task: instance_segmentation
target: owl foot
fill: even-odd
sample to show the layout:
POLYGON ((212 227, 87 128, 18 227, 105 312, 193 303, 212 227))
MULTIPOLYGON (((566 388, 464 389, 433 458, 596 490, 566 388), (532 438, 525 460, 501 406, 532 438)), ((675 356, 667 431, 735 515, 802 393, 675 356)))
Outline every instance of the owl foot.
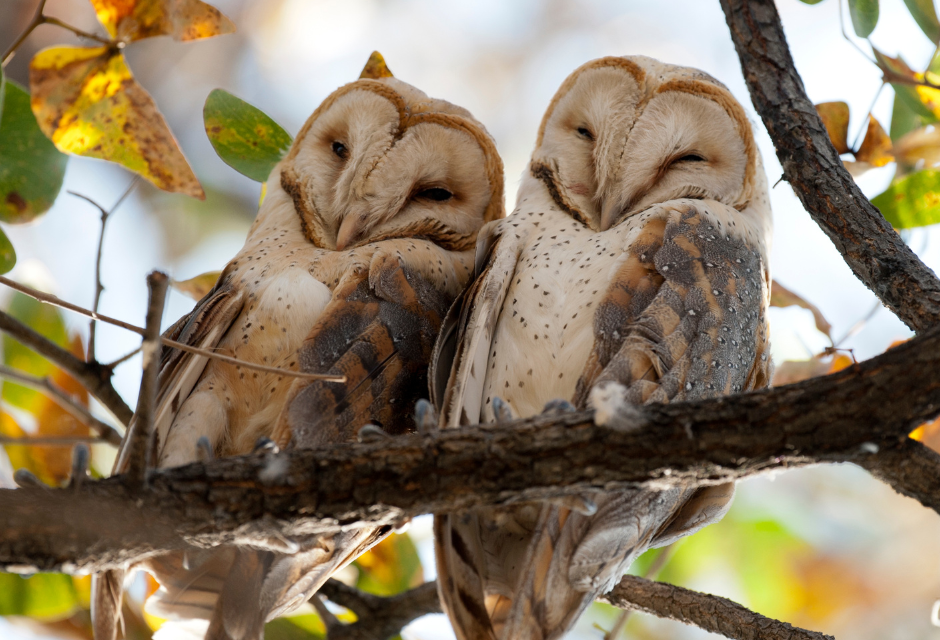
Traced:
POLYGON ((570 402, 564 399, 557 399, 549 401, 545 404, 541 414, 564 413, 576 411, 576 407, 570 402))
POLYGON ((417 431, 423 434, 427 434, 437 430, 438 426, 436 412, 434 406, 427 400, 423 399, 419 399, 415 406, 415 420, 417 431))
POLYGON ((495 418, 497 423, 503 423, 510 422, 515 419, 510 405, 500 397, 493 397, 492 404, 495 418))
POLYGON ((608 427, 619 430, 630 431, 640 428, 642 424, 642 415, 636 406, 626 400, 626 388, 621 384, 611 381, 599 382, 591 391, 588 403, 590 407, 594 409, 594 422, 597 426, 608 427))
POLYGON ((276 453, 279 453, 279 448, 274 441, 269 438, 262 436, 257 439, 251 453, 267 452, 276 453))
POLYGON ((378 426, 373 424, 366 424, 357 431, 357 440, 361 443, 379 442, 393 437, 378 426))
POLYGON ((90 457, 89 447, 81 442, 74 447, 72 451, 71 470, 69 483, 68 487, 75 491, 79 491, 83 482, 88 476, 90 457))
POLYGON ((213 457, 213 451, 207 436, 201 436, 196 443, 196 457, 200 462, 205 463, 212 461, 213 457))
POLYGON ((14 473, 13 478, 15 483, 21 488, 38 487, 46 488, 46 486, 40 479, 27 469, 17 469, 14 473))

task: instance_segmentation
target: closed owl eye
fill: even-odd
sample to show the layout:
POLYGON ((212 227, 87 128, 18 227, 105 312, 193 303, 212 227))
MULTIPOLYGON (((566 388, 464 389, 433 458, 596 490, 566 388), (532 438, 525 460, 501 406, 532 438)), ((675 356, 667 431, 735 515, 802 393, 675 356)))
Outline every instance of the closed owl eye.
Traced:
POLYGON ((590 130, 585 127, 579 127, 576 132, 585 139, 593 141, 594 137, 590 130))
POLYGON ((335 155, 340 158, 344 160, 348 158, 349 153, 347 148, 342 142, 338 141, 334 141, 332 144, 332 149, 335 155))
POLYGON ((673 164, 677 163, 686 162, 703 162, 708 161, 704 157, 696 153, 689 153, 674 160, 673 164))
POLYGON ((415 198, 427 199, 439 202, 450 200, 454 195, 446 189, 438 187, 421 190, 415 194, 415 198))

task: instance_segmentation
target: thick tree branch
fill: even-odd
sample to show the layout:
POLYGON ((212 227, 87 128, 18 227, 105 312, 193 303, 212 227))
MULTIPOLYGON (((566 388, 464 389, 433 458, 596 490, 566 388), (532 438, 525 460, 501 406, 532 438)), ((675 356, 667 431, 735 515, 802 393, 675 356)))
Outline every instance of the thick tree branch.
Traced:
POLYGON ((128 425, 134 413, 110 383, 112 370, 95 362, 85 362, 52 342, 8 314, 0 311, 0 330, 46 358, 67 372, 77 380, 94 396, 124 425, 128 425))
POLYGON ((881 450, 876 455, 858 460, 858 464, 869 471, 873 476, 891 486, 899 493, 917 500, 927 507, 940 512, 940 455, 919 442, 911 439, 904 439, 899 445, 881 450))
POLYGON ((773 0, 720 0, 754 105, 774 143, 785 177, 811 216, 829 237, 857 277, 877 295, 879 299, 910 327, 918 332, 936 324, 940 318, 940 280, 909 248, 862 193, 840 160, 795 68, 773 0))
POLYGON ((660 583, 627 574, 613 590, 599 599, 616 607, 644 612, 655 616, 696 626, 712 633, 716 633, 735 640, 835 640, 830 636, 819 632, 809 631, 763 616, 725 598, 693 591, 665 583, 660 583))
MULTIPOLYGON (((595 426, 590 412, 544 415, 510 423, 403 436, 378 442, 279 453, 264 452, 151 473, 147 490, 135 490, 121 477, 85 482, 80 493, 38 488, 0 491, 0 566, 23 565, 42 570, 97 570, 118 566, 157 551, 181 548, 184 544, 261 543, 275 535, 287 538, 353 526, 393 524, 414 515, 542 499, 590 490, 612 490, 635 486, 665 487, 680 483, 699 485, 725 482, 771 470, 829 462, 866 461, 897 446, 916 426, 940 413, 940 331, 937 327, 873 359, 828 376, 780 388, 700 402, 645 406, 628 418, 629 429, 595 426)), ((914 483, 918 478, 901 476, 898 481, 914 483)))
POLYGON ((329 580, 317 593, 333 602, 354 612, 358 618, 357 622, 347 625, 339 624, 328 628, 328 640, 384 640, 396 635, 413 620, 428 614, 442 612, 435 582, 429 582, 403 593, 388 597, 382 597, 360 591, 335 580, 329 580))
POLYGON ((134 423, 127 432, 127 457, 126 480, 134 486, 145 485, 147 472, 153 465, 154 461, 150 460, 153 440, 153 425, 158 385, 160 357, 160 328, 169 281, 167 274, 155 271, 148 275, 147 280, 149 295, 145 332, 141 348, 143 353, 143 372, 134 423))

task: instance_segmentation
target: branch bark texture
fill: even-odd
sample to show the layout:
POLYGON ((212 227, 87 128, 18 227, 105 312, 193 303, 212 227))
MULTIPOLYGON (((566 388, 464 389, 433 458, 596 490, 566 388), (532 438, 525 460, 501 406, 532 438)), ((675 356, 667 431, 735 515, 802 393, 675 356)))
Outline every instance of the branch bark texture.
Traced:
MULTIPOLYGON (((403 436, 381 442, 220 459, 152 473, 147 489, 136 489, 120 476, 83 484, 81 492, 35 488, 0 491, 0 567, 25 566, 33 570, 98 570, 118 566, 158 551, 222 543, 263 544, 263 540, 337 530, 342 527, 394 524, 415 515, 542 499, 578 492, 640 486, 667 487, 679 482, 700 485, 724 482, 772 470, 829 462, 857 462, 874 466, 873 458, 892 455, 916 426, 940 413, 940 328, 934 329, 875 358, 832 375, 776 389, 708 401, 643 407, 627 430, 595 426, 590 412, 544 415, 510 423, 403 436)), ((897 475, 911 496, 931 488, 930 481, 912 475, 897 475)), ((917 473, 940 475, 928 458, 917 473)))
POLYGON ((321 595, 333 602, 354 612, 358 619, 355 623, 347 625, 339 624, 328 629, 328 640, 384 640, 399 634, 404 627, 414 620, 428 614, 442 612, 435 582, 428 582, 408 591, 389 597, 382 597, 360 591, 335 580, 328 580, 314 597, 321 595))
POLYGON ((912 329, 919 332, 940 322, 940 280, 910 249, 862 193, 840 160, 795 68, 774 0, 720 0, 754 105, 774 143, 784 174, 808 212, 834 244, 857 277, 876 294, 881 301, 912 329))
POLYGON ((616 607, 639 611, 660 617, 696 626, 712 633, 717 633, 736 640, 834 640, 834 638, 819 632, 809 631, 763 616, 727 599, 641 578, 627 574, 611 592, 599 599, 616 607))

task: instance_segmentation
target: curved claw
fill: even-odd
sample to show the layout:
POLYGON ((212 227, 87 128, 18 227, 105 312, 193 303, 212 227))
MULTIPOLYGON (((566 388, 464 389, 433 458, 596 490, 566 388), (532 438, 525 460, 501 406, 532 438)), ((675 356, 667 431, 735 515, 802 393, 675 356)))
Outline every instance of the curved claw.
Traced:
POLYGON ((415 406, 415 422, 418 433, 426 434, 436 430, 438 428, 436 411, 433 405, 427 400, 423 399, 419 399, 415 406))
POLYGON ((209 440, 206 436, 201 436, 196 443, 196 454, 199 461, 204 463, 209 462, 215 457, 209 440))
POLYGON ((257 439, 251 453, 267 452, 276 453, 279 453, 279 448, 275 442, 269 438, 262 436, 257 439))
POLYGON ((379 426, 372 424, 366 424, 357 431, 357 438, 360 443, 376 442, 384 440, 390 439, 392 436, 386 432, 379 426))
POLYGON ((70 479, 68 486, 74 490, 78 490, 88 475, 90 456, 90 452, 88 446, 83 443, 79 443, 73 447, 72 454, 70 479))
POLYGON ((550 401, 545 404, 542 412, 543 414, 552 413, 563 413, 576 411, 576 407, 570 402, 568 400, 559 398, 550 401))
POLYGON ((493 397, 492 401, 492 405, 495 417, 497 423, 503 423, 512 421, 515 417, 513 414, 511 406, 500 397, 493 397))
POLYGON ((29 470, 20 468, 15 471, 13 477, 15 483, 21 488, 38 487, 46 487, 46 485, 36 476, 29 470))

